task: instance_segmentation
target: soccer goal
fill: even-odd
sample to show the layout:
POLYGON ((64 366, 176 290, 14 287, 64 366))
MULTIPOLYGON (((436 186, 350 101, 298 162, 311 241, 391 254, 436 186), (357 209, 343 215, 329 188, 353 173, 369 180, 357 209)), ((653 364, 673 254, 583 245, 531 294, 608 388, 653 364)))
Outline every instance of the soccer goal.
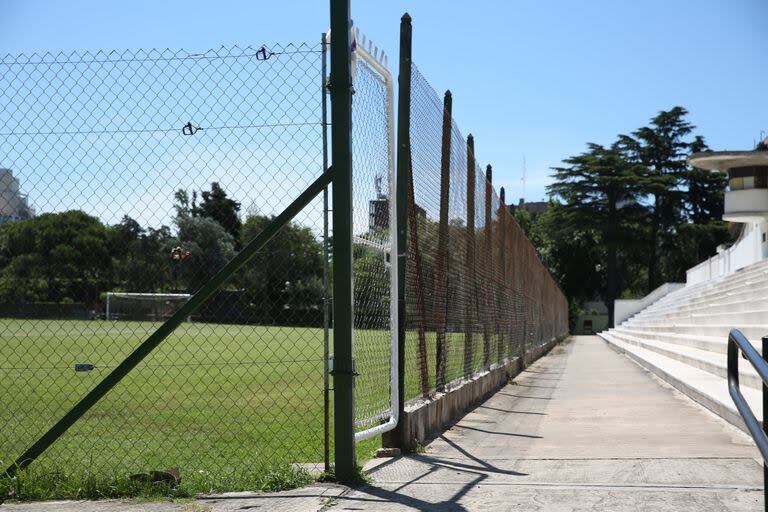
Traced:
POLYGON ((171 293, 142 293, 120 292, 106 292, 105 320, 114 320, 155 321, 165 321, 185 302, 190 298, 191 294, 171 293))

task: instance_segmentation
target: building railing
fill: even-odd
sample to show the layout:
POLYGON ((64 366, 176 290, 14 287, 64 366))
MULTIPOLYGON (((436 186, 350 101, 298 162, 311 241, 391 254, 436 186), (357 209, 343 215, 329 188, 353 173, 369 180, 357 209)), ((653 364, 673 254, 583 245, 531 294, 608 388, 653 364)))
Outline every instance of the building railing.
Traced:
POLYGON ((762 230, 756 225, 747 223, 744 227, 745 231, 733 245, 687 270, 686 275, 686 286, 692 285, 731 274, 744 267, 760 261, 764 258, 764 252, 762 244, 762 230))

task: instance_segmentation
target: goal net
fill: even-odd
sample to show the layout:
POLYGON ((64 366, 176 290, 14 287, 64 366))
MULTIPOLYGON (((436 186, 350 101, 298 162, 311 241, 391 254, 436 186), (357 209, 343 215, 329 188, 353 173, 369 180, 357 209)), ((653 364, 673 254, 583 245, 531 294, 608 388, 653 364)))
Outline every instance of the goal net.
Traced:
POLYGON ((185 302, 190 298, 191 294, 169 293, 140 293, 118 292, 108 292, 106 296, 105 318, 109 320, 160 321, 165 321, 185 302))

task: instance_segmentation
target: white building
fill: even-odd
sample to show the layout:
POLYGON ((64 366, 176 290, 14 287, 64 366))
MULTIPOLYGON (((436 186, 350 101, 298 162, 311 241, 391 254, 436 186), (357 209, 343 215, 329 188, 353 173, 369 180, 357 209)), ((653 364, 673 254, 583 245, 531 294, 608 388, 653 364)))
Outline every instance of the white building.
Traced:
POLYGON ((28 219, 34 216, 34 209, 29 206, 27 196, 21 193, 19 181, 10 169, 0 168, 0 223, 11 221, 24 220, 28 219))
POLYGON ((690 164, 696 167, 716 171, 727 172, 729 186, 725 196, 723 220, 742 224, 740 236, 730 247, 720 246, 717 254, 687 271, 686 287, 730 274, 744 267, 768 258, 768 138, 753 151, 737 151, 705 152, 692 155, 688 160, 690 164))

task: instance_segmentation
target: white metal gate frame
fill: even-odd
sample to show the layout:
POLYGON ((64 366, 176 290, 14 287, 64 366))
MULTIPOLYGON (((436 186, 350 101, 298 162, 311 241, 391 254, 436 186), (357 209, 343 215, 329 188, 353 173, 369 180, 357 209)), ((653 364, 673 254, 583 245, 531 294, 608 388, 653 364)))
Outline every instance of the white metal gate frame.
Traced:
MULTIPOLYGON (((355 433, 355 441, 358 442, 394 429, 397 425, 399 420, 399 384, 397 372, 398 350, 398 318, 397 287, 398 283, 397 246, 397 222, 395 184, 395 122, 394 99, 394 80, 387 67, 388 60, 383 51, 373 45, 357 28, 352 28, 352 55, 353 77, 356 59, 361 59, 380 75, 386 89, 387 110, 386 114, 389 121, 388 137, 389 141, 388 170, 389 232, 390 244, 380 244, 358 236, 353 236, 353 243, 370 247, 380 251, 386 260, 390 275, 390 355, 390 411, 381 419, 388 418, 385 422, 370 428, 355 433)), ((326 42, 330 43, 330 30, 326 34, 326 42)), ((352 335, 354 348, 354 328, 352 335)))

